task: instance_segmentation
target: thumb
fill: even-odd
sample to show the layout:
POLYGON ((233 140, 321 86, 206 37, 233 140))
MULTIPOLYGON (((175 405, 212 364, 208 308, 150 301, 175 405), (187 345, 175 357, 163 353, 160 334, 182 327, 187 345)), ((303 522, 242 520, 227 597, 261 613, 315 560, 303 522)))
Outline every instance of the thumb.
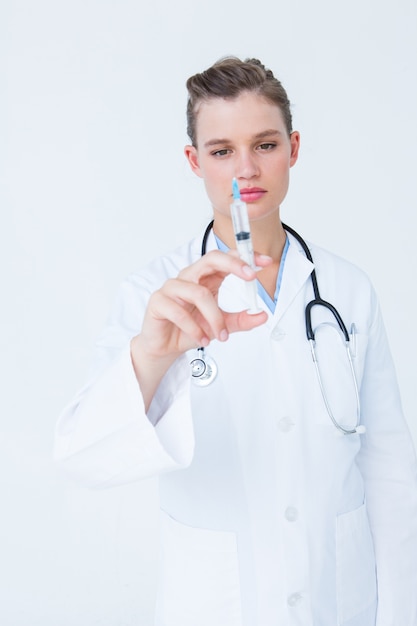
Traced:
POLYGON ((226 327, 229 333, 250 330, 263 324, 267 321, 268 317, 267 313, 263 311, 255 314, 250 314, 246 311, 240 311, 242 312, 230 313, 226 313, 225 316, 226 327))

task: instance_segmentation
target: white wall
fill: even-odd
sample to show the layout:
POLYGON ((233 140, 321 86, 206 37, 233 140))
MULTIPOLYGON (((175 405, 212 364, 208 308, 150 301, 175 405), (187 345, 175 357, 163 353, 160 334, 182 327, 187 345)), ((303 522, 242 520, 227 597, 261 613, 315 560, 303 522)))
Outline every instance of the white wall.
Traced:
POLYGON ((292 176, 292 187, 282 217, 312 240, 359 264, 370 274, 381 300, 409 423, 417 442, 415 363, 417 340, 414 332, 415 268, 417 104, 416 87, 417 51, 417 4, 411 0, 355 0, 342 4, 331 0, 198 2, 191 0, 148 2, 130 0, 2 1, 0 9, 0 72, 1 339, 0 456, 1 470, 0 623, 5 626, 117 626, 150 625, 154 598, 157 494, 154 480, 100 493, 78 490, 57 475, 51 462, 53 430, 58 413, 84 380, 94 340, 101 329, 117 286, 126 274, 200 230, 211 214, 199 180, 189 172, 182 153, 185 138, 185 79, 226 54, 260 57, 281 78, 292 100, 295 125, 302 133, 302 154, 292 176))

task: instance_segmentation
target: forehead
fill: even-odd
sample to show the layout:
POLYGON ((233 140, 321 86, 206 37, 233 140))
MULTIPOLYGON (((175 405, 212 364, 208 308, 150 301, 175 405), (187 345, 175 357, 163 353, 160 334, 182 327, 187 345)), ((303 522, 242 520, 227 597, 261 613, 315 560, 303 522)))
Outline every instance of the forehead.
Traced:
POLYGON ((241 138, 257 135, 267 129, 274 129, 281 133, 285 133, 285 125, 281 110, 277 105, 259 94, 252 92, 244 92, 232 99, 214 98, 200 102, 196 110, 196 126, 197 144, 203 144, 215 137, 241 138))

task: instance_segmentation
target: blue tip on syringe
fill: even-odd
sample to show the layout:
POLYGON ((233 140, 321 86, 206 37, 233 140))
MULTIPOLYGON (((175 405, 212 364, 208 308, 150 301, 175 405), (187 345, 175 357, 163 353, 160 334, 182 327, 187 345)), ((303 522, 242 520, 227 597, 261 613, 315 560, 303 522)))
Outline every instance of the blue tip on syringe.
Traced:
MULTIPOLYGON (((236 245, 240 258, 248 264, 252 269, 256 269, 254 258, 247 207, 246 203, 241 200, 240 189, 236 178, 233 178, 232 183, 233 201, 231 205, 231 212, 236 245)), ((258 305, 257 298, 257 284, 256 279, 247 282, 247 289, 250 306, 248 312, 254 314, 261 311, 258 305)))
POLYGON ((235 176, 232 180, 232 185, 233 199, 235 200, 239 200, 241 199, 239 186, 237 180, 235 176))

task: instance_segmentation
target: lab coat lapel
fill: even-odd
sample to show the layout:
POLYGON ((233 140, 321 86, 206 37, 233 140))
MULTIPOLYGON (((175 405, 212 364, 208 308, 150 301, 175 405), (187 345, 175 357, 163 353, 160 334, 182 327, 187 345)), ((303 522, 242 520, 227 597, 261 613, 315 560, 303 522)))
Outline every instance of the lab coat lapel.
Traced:
POLYGON ((290 244, 287 252, 280 290, 275 311, 273 318, 275 324, 282 317, 304 285, 309 278, 314 268, 314 264, 307 259, 299 243, 289 232, 287 235, 290 241, 290 244))

